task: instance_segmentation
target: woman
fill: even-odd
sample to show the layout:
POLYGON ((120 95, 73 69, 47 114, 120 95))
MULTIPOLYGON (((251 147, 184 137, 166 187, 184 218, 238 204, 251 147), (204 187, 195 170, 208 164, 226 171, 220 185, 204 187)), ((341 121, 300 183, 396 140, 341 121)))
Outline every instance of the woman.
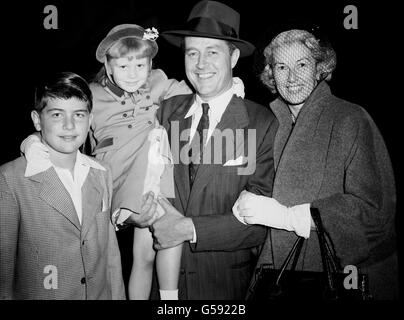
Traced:
POLYGON ((319 209, 325 230, 331 238, 341 266, 354 265, 369 276, 371 294, 377 299, 397 299, 398 291, 396 244, 394 226, 395 206, 396 202, 394 177, 388 152, 378 129, 366 111, 359 106, 333 96, 327 83, 336 65, 336 54, 330 46, 321 42, 305 30, 291 30, 279 33, 263 51, 267 64, 261 76, 262 82, 280 96, 269 105, 279 121, 279 127, 274 144, 275 179, 273 189, 273 198, 258 196, 243 190, 233 209, 235 216, 243 223, 267 225, 272 228, 259 262, 271 262, 278 269, 289 252, 298 235, 308 238, 301 252, 297 269, 320 271, 322 267, 317 237, 310 213, 310 207, 319 209))

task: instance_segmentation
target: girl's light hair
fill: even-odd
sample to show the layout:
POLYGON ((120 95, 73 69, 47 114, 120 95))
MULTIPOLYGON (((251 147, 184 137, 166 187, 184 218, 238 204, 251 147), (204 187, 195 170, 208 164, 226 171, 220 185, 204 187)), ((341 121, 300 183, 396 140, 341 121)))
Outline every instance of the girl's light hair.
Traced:
POLYGON ((130 52, 137 51, 139 58, 150 57, 148 58, 153 59, 157 53, 158 49, 157 44, 153 41, 147 40, 143 40, 133 37, 124 38, 119 40, 115 43, 113 45, 106 53, 107 62, 108 61, 115 58, 119 58, 124 56, 130 52))
POLYGON ((275 49, 284 46, 289 46, 294 43, 301 43, 309 49, 316 63, 316 66, 319 78, 318 80, 330 80, 333 72, 336 66, 336 53, 329 43, 322 42, 309 32, 305 30, 295 29, 283 32, 277 35, 264 50, 263 54, 265 57, 266 65, 260 76, 261 82, 270 89, 272 93, 276 93, 276 89, 273 72, 273 67, 274 59, 273 54, 275 49))

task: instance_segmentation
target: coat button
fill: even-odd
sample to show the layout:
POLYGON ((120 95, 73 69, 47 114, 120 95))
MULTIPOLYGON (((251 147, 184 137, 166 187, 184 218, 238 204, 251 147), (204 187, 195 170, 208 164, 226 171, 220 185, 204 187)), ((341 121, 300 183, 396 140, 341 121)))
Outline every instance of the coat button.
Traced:
POLYGON ((81 284, 85 284, 86 282, 86 280, 84 276, 82 279, 81 277, 81 284))
POLYGON ((125 101, 121 101, 121 104, 124 105, 125 105, 126 102, 125 101))
POLYGON ((184 275, 185 274, 185 270, 184 269, 180 269, 180 274, 184 275))
POLYGON ((148 95, 147 94, 146 99, 150 99, 150 95, 148 95))
POLYGON ((128 128, 131 129, 132 127, 131 123, 129 126, 128 124, 128 128))
POLYGON ((151 125, 152 123, 152 121, 148 121, 148 124, 151 125))
POLYGON ((124 112, 123 117, 127 117, 127 114, 125 113, 124 112))

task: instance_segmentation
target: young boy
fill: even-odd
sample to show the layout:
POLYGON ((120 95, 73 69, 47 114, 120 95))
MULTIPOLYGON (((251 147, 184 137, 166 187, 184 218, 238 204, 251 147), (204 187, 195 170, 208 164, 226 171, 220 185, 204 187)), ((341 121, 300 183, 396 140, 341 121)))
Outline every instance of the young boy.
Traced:
POLYGON ((74 73, 65 72, 51 76, 38 87, 36 92, 35 107, 31 115, 36 130, 40 131, 41 141, 47 148, 49 156, 25 160, 24 156, 0 166, 0 299, 125 299, 120 256, 114 228, 110 219, 110 210, 112 187, 111 173, 104 164, 80 153, 78 149, 85 141, 92 118, 92 94, 85 80, 74 73))

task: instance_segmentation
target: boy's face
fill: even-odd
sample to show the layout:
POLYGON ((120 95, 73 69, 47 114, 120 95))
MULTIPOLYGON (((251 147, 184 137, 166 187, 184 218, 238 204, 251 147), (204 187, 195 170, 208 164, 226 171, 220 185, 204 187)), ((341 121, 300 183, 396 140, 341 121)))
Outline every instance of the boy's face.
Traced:
POLYGON ((108 63, 110 71, 115 82, 120 88, 126 91, 131 93, 136 91, 146 82, 151 70, 151 60, 149 57, 145 57, 141 58, 137 57, 138 52, 133 51, 122 57, 113 59, 108 63))
POLYGON ((31 115, 35 128, 39 131, 41 131, 42 141, 49 149, 50 154, 59 155, 57 156, 75 154, 80 146, 85 142, 91 121, 92 117, 87 108, 87 103, 76 98, 64 99, 54 98, 56 99, 49 99, 45 108, 39 113, 36 111, 32 111, 31 115))

